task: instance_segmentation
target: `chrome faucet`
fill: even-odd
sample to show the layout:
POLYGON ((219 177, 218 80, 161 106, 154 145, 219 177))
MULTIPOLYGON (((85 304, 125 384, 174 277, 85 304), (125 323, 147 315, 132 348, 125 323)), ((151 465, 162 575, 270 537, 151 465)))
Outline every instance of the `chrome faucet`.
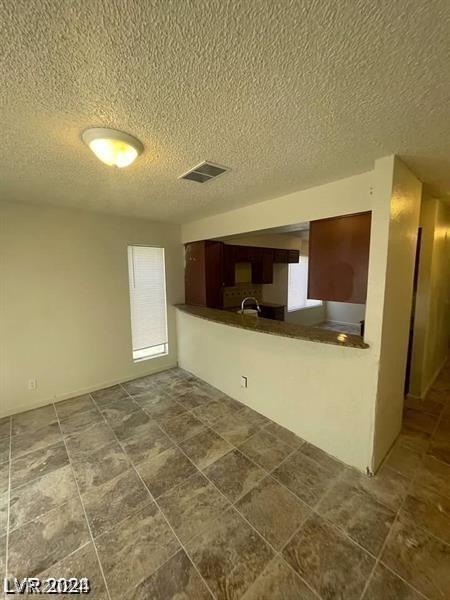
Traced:
POLYGON ((256 298, 254 297, 248 297, 244 298, 241 304, 241 311, 243 314, 245 303, 248 300, 253 300, 256 305, 256 310, 257 310, 259 314, 261 311, 259 304, 256 298))

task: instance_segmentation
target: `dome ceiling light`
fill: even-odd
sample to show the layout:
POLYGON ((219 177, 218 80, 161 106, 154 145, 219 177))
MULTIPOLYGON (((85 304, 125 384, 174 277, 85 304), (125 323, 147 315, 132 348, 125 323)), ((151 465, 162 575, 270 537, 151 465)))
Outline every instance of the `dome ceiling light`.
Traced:
POLYGON ((143 151, 143 144, 137 139, 129 134, 118 130, 105 128, 90 128, 83 131, 81 137, 83 141, 92 151, 100 161, 110 166, 115 166, 121 168, 129 166, 143 151))

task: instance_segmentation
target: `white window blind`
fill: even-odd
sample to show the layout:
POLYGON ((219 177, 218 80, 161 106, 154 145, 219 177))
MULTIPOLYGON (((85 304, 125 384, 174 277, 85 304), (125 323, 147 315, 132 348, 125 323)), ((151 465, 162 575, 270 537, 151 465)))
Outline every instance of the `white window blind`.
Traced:
POLYGON ((308 281, 308 258, 305 256, 301 256, 298 263, 289 263, 288 286, 288 311, 294 311, 313 306, 320 306, 323 302, 319 300, 313 300, 307 299, 308 281))
POLYGON ((136 361, 167 353, 167 311, 165 277, 164 248, 141 246, 128 246, 129 285, 130 297, 132 341, 133 357, 136 361))

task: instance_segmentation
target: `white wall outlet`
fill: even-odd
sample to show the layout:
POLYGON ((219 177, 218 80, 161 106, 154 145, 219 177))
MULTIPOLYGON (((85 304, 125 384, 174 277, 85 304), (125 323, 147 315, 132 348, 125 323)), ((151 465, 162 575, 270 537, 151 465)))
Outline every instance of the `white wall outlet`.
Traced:
POLYGON ((247 388, 248 386, 248 381, 246 376, 241 376, 241 387, 243 388, 247 388))
POLYGON ((28 382, 28 388, 31 392, 32 391, 36 390, 37 386, 37 380, 35 379, 30 379, 28 382))

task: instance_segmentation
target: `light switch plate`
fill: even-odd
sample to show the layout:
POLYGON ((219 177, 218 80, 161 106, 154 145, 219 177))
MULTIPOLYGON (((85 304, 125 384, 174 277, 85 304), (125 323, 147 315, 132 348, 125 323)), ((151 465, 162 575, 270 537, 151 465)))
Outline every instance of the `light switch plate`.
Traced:
POLYGON ((241 376, 241 386, 242 388, 246 388, 248 387, 248 383, 247 378, 246 376, 241 376))

